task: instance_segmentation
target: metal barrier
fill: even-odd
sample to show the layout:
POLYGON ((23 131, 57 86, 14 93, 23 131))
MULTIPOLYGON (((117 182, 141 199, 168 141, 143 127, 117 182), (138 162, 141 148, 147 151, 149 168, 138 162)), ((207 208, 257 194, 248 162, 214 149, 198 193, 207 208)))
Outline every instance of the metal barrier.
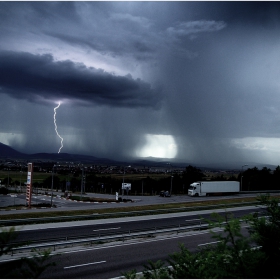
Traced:
MULTIPOLYGON (((10 243, 6 245, 19 246, 10 250, 12 255, 17 251, 22 251, 35 249, 46 248, 51 248, 55 251, 58 246, 62 246, 87 243, 91 245, 94 243, 109 241, 114 240, 120 240, 124 241, 127 237, 128 239, 146 236, 154 236, 159 234, 170 233, 175 233, 179 234, 181 232, 193 230, 204 230, 210 228, 209 223, 204 220, 206 219, 198 219, 190 222, 177 225, 165 226, 142 229, 138 229, 126 231, 113 232, 112 234, 105 233, 101 233, 92 235, 74 236, 65 236, 62 241, 50 243, 50 241, 55 239, 46 239, 36 240, 37 243, 42 242, 39 244, 20 246, 23 242, 17 243, 10 243), (40 244, 43 242, 49 242, 47 243, 40 244)), ((267 216, 261 216, 258 218, 267 218, 267 216)), ((56 238, 56 240, 60 240, 63 238, 56 238)), ((239 222, 244 222, 241 218, 239 222)), ((222 222, 223 225, 227 222, 222 222)))
MULTIPOLYGON (((116 240, 120 240, 124 241, 125 239, 130 238, 128 239, 146 236, 154 236, 159 234, 170 233, 175 233, 179 234, 181 232, 192 230, 197 230, 206 229, 209 227, 208 223, 204 223, 200 220, 199 222, 183 224, 180 224, 176 226, 157 227, 151 228, 116 232, 109 235, 105 235, 99 234, 84 236, 75 236, 75 239, 71 240, 70 238, 66 236, 63 241, 50 243, 51 242, 41 244, 27 245, 14 248, 11 251, 12 256, 16 251, 23 251, 35 249, 46 248, 51 248, 55 251, 58 246, 64 246, 78 244, 88 243, 91 245, 94 243, 116 240)), ((16 243, 10 243, 9 245, 17 246, 16 243)), ((41 240, 40 242, 48 241, 46 240, 41 240)), ((47 240, 50 241, 50 239, 47 240)))

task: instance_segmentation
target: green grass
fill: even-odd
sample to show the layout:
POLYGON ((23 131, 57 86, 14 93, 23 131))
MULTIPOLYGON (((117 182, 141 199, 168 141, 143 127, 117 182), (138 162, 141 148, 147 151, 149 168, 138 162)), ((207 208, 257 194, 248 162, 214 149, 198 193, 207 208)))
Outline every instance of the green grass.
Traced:
MULTIPOLYGON (((99 214, 112 213, 125 212, 136 211, 153 210, 166 209, 186 207, 195 207, 202 206, 219 205, 224 206, 228 204, 236 203, 251 202, 256 202, 256 198, 252 197, 250 198, 236 198, 221 200, 198 201, 181 203, 175 203, 155 205, 139 206, 130 206, 117 208, 111 207, 113 208, 99 209, 73 210, 65 211, 49 211, 43 208, 41 212, 26 213, 10 214, 4 215, 6 214, 0 215, 0 220, 18 219, 33 218, 56 217, 62 216, 83 215, 99 214)), ((280 195, 271 196, 271 197, 280 198, 280 195)))

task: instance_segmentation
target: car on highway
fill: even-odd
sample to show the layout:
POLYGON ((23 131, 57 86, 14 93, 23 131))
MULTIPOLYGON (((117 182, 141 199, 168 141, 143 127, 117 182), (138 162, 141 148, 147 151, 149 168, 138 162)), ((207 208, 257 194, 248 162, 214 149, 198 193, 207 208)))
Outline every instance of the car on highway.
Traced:
POLYGON ((171 196, 169 192, 170 191, 166 191, 162 190, 164 191, 160 191, 160 196, 163 197, 170 197, 171 196))

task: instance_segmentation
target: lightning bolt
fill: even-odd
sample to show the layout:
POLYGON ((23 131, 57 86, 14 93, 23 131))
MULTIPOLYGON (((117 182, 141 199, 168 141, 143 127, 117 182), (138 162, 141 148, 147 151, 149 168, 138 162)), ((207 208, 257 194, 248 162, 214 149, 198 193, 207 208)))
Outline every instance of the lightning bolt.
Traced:
POLYGON ((60 102, 59 102, 57 107, 54 108, 54 119, 55 131, 57 135, 61 140, 61 145, 58 151, 59 154, 60 152, 63 147, 63 139, 60 135, 57 130, 56 117, 56 111, 60 106, 60 102))

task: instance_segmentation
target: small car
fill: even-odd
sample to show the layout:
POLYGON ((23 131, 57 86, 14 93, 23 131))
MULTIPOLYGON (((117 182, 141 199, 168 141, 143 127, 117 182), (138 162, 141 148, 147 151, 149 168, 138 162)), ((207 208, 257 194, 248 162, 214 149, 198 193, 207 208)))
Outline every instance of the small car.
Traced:
POLYGON ((170 195, 169 191, 160 191, 160 196, 163 197, 170 197, 170 195))

